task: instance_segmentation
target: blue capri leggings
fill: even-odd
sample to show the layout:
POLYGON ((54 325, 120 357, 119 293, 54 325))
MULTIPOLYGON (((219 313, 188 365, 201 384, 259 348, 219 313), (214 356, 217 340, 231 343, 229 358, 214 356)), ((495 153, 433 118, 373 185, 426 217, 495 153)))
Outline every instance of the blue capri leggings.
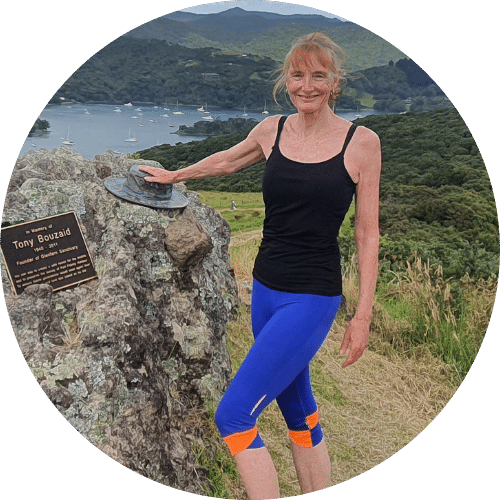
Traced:
POLYGON ((256 426, 257 419, 266 406, 276 399, 288 427, 292 441, 303 447, 315 447, 322 439, 323 435, 319 421, 317 405, 314 398, 309 375, 309 364, 323 343, 335 318, 342 296, 331 297, 318 295, 289 293, 271 290, 254 279, 252 297, 252 325, 255 341, 221 401, 215 416, 216 423, 233 456, 248 449, 264 447, 256 426))

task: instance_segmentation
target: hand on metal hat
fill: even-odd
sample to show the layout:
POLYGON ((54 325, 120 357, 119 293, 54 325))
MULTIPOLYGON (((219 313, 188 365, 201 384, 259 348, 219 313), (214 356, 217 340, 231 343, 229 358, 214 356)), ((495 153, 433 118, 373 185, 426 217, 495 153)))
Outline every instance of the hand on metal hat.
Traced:
POLYGON ((139 168, 142 171, 151 175, 153 177, 145 177, 144 179, 149 182, 152 182, 164 184, 171 184, 175 182, 175 177, 176 173, 166 170, 159 168, 148 166, 141 165, 139 168))

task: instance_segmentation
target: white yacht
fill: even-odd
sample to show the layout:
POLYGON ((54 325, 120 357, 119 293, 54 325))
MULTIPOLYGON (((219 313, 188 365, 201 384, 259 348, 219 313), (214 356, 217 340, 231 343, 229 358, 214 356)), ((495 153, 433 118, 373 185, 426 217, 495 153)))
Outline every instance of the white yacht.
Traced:
POLYGON ((69 127, 68 127, 66 139, 61 143, 68 146, 72 146, 76 144, 75 143, 69 139, 69 127))
POLYGON ((137 138, 131 136, 131 131, 129 128, 129 138, 124 140, 126 141, 124 142, 137 142, 137 138))
POLYGON ((178 110, 178 100, 177 102, 176 111, 173 112, 173 114, 178 115, 183 115, 184 113, 178 110))

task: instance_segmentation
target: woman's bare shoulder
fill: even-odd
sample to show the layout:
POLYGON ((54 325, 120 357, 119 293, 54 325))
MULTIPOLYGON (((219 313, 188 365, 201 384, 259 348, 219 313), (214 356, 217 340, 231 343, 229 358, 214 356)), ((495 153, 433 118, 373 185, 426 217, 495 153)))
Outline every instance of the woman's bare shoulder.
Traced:
POLYGON ((380 141, 379 137, 375 132, 370 129, 363 126, 357 126, 355 134, 353 138, 353 144, 357 146, 357 148, 364 149, 380 149, 380 141))
POLYGON ((280 115, 266 117, 262 122, 255 126, 248 136, 249 139, 255 141, 259 146, 266 159, 270 156, 275 139, 280 115))
POLYGON ((374 131, 362 126, 358 126, 352 139, 351 143, 347 149, 345 157, 345 167, 353 180, 357 185, 361 178, 367 178, 366 174, 379 178, 381 167, 381 149, 379 137, 374 131))
POLYGON ((268 117, 255 126, 251 133, 257 136, 262 136, 267 137, 271 133, 276 132, 278 124, 281 115, 274 115, 269 117, 268 117))

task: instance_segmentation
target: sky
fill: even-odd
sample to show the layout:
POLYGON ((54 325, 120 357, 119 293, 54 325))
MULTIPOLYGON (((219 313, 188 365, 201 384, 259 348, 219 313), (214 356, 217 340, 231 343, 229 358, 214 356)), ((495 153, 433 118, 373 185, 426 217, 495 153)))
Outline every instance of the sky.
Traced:
POLYGON ((226 1, 207 4, 202 4, 194 7, 183 9, 185 11, 200 14, 205 14, 216 13, 230 9, 235 7, 239 7, 247 11, 252 11, 271 12, 284 15, 299 14, 317 14, 332 18, 339 17, 331 13, 308 7, 289 3, 264 0, 234 0, 232 1, 226 1))

